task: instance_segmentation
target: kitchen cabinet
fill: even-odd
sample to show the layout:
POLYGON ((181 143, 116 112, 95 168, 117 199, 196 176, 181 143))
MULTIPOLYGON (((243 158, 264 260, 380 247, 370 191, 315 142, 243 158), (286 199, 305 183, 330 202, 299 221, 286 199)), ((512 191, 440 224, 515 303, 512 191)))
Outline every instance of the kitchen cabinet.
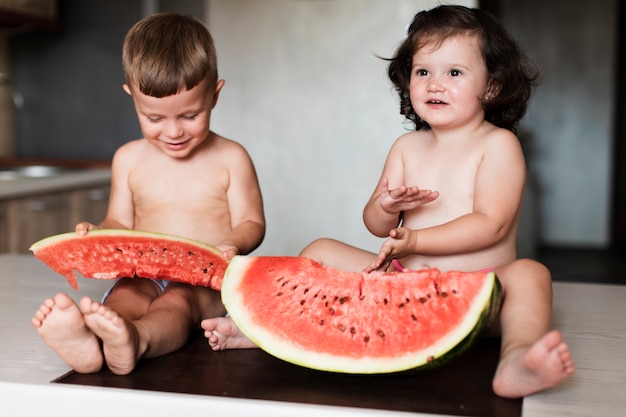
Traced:
POLYGON ((98 224, 105 218, 108 208, 110 186, 103 186, 74 191, 72 195, 70 217, 71 227, 73 228, 79 221, 87 221, 91 223, 98 224))
POLYGON ((0 0, 0 28, 22 30, 26 29, 47 30, 55 30, 59 28, 57 9, 57 0, 0 0))
POLYGON ((109 189, 108 185, 66 191, 42 194, 8 200, 0 203, 0 229, 5 226, 6 230, 1 234, 5 237, 4 248, 0 242, 0 252, 17 253, 30 253, 29 249, 32 243, 45 237, 56 234, 73 231, 77 222, 85 220, 94 223, 98 223, 104 219, 108 205, 109 189))
POLYGON ((17 199, 8 203, 9 243, 9 253, 27 253, 31 244, 44 237, 70 230, 70 193, 56 193, 17 199))

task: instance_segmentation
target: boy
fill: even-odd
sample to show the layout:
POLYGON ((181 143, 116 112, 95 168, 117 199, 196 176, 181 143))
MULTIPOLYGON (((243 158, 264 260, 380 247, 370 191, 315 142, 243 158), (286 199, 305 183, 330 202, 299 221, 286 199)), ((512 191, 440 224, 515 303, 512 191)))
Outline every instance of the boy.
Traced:
MULTIPOLYGON (((127 143, 118 149, 113 159, 110 202, 106 218, 98 227, 83 221, 75 227, 79 236, 98 228, 123 228, 168 233, 202 241, 220 248, 225 259, 253 251, 262 241, 265 231, 262 197, 252 161, 242 145, 210 132, 210 116, 225 80, 218 80, 215 48, 211 35, 205 26, 194 18, 171 13, 150 15, 134 25, 126 36, 123 49, 123 66, 127 83, 122 87, 132 97, 144 138, 127 143)), ((141 358, 159 356, 181 348, 203 317, 222 316, 225 312, 218 293, 212 289, 171 282, 126 278, 116 282, 100 303, 85 297, 77 304, 63 292, 43 302, 31 321, 44 341, 78 373, 97 372, 105 361, 112 372, 122 375, 130 373, 141 358)))

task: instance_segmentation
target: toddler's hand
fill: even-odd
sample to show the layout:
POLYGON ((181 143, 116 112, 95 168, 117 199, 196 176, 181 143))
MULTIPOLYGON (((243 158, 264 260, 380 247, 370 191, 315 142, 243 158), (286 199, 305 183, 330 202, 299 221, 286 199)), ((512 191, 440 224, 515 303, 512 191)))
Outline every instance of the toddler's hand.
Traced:
POLYGON ((380 205, 383 210, 388 213, 393 214, 407 211, 428 203, 438 198, 439 192, 430 190, 422 190, 416 186, 408 187, 404 185, 392 190, 389 189, 389 183, 388 178, 383 178, 381 184, 380 205))
POLYGON ((399 259, 415 253, 417 233, 413 230, 403 227, 392 229, 389 234, 390 238, 384 242, 375 260, 362 271, 368 273, 377 270, 386 270, 393 259, 399 259))

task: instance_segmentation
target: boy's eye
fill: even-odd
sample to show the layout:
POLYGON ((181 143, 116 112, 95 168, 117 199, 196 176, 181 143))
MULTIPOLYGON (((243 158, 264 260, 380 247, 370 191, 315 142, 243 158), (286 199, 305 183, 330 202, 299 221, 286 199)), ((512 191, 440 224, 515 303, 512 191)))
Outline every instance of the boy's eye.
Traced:
POLYGON ((155 123, 161 121, 162 119, 161 117, 149 116, 147 116, 147 119, 151 122, 155 123))
POLYGON ((452 69, 454 70, 450 70, 449 75, 453 77, 460 76, 462 74, 460 70, 452 69))
POLYGON ((192 120, 196 118, 197 116, 197 114, 193 114, 191 115, 186 115, 180 116, 184 119, 188 120, 192 120))

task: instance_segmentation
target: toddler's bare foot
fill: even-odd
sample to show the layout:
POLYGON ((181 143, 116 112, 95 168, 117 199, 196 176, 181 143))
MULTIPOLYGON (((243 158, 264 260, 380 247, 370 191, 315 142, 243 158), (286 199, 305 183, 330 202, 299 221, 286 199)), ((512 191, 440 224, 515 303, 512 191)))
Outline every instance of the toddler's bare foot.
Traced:
POLYGON ((493 382, 493 389, 496 394, 503 397, 518 398, 555 386, 574 373, 575 368, 571 353, 567 345, 563 341, 559 331, 550 331, 529 348, 518 349, 509 353, 506 357, 501 358, 493 382))
POLYGON ((200 325, 205 331, 204 335, 208 340, 210 347, 215 351, 230 349, 254 348, 258 347, 241 332, 230 318, 226 317, 218 317, 203 320, 200 325))
POLYGON ((77 305, 70 297, 63 293, 59 293, 53 298, 46 299, 38 309, 31 321, 45 343, 51 348, 75 371, 81 373, 93 373, 101 369, 103 362, 103 358, 99 343, 96 337, 85 324, 84 318, 77 305))
POLYGON ((92 332, 102 340, 102 347, 105 361, 112 372, 119 375, 125 375, 130 373, 135 367, 138 361, 139 355, 139 336, 136 327, 113 310, 105 306, 86 297, 80 300, 80 309, 84 316, 86 324, 92 332))

